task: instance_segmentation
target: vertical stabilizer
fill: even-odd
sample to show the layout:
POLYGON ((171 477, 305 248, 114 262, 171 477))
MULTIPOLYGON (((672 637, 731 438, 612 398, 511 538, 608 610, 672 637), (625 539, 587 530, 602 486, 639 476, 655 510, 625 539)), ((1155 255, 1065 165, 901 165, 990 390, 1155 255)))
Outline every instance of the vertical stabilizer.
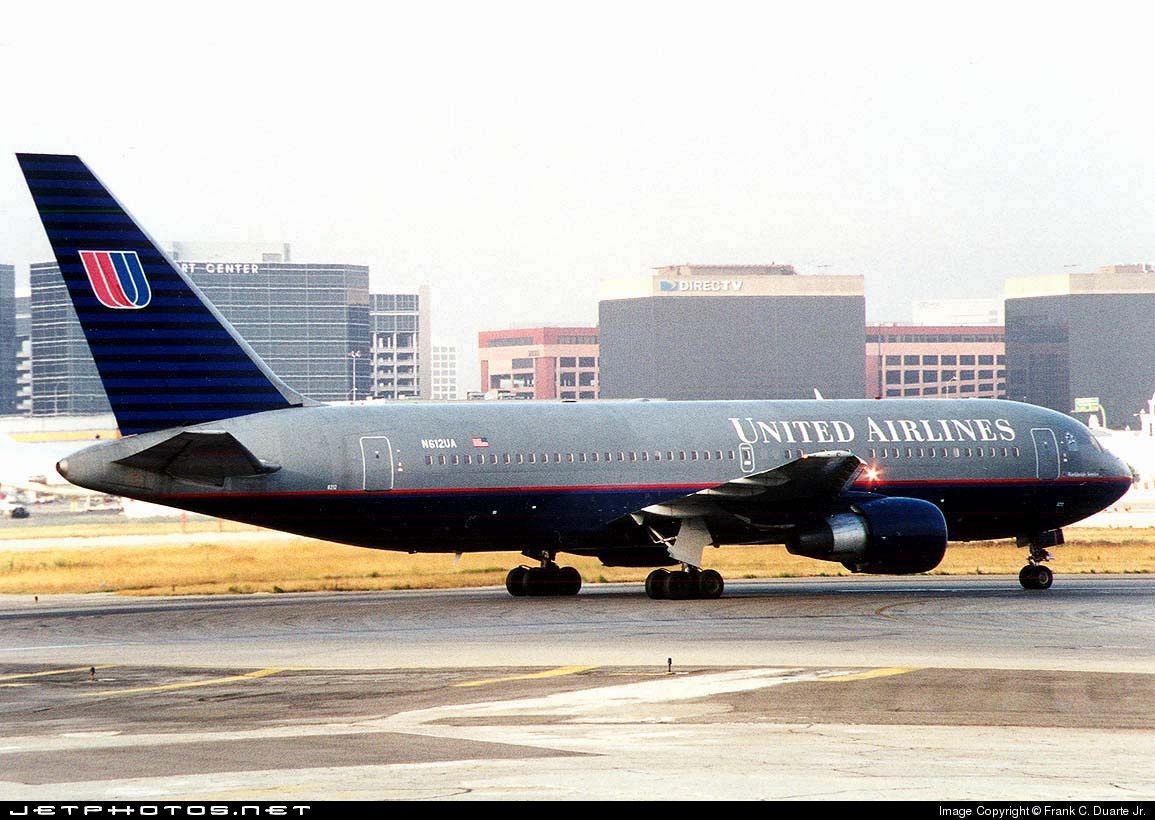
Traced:
POLYGON ((20 154, 16 156, 26 179, 122 434, 178 427, 310 403, 278 379, 194 285, 160 249, 77 156, 20 154))

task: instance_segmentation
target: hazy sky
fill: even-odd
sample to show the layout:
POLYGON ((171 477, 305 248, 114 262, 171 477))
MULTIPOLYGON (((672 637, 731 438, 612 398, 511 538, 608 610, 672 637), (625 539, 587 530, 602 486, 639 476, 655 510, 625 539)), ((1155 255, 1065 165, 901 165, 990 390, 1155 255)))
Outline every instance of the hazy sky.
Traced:
POLYGON ((478 329, 534 324, 596 323, 599 281, 678 263, 791 263, 801 272, 863 275, 870 320, 908 320, 914 298, 1001 296, 1005 278, 1155 260, 1155 70, 1150 15, 1142 4, 968 3, 779 4, 775 3, 435 3, 8 3, 0 20, 0 261, 25 266, 52 256, 13 155, 15 151, 78 153, 159 241, 288 241, 297 260, 370 264, 376 290, 431 288, 435 338, 458 343, 472 360, 478 329))

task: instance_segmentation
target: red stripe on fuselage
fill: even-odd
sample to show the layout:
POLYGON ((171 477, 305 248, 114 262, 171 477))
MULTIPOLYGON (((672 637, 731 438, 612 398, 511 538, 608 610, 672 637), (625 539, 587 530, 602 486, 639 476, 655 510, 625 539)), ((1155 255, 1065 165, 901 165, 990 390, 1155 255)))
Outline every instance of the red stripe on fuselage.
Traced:
MULTIPOLYGON (((345 490, 311 490, 259 493, 198 493, 161 496, 156 498, 208 498, 328 497, 377 495, 414 496, 463 495, 491 495, 545 493, 559 494, 609 492, 680 492, 688 494, 720 486, 716 484, 670 484, 666 485, 604 485, 489 487, 461 487, 399 488, 388 490, 367 490, 350 488, 345 490)), ((967 486, 997 484, 1004 485, 1074 485, 1093 483, 1123 485, 1132 482, 1106 477, 1087 477, 1046 480, 1024 478, 990 479, 917 480, 886 482, 861 482, 851 485, 855 490, 881 492, 907 487, 930 486, 967 486)))

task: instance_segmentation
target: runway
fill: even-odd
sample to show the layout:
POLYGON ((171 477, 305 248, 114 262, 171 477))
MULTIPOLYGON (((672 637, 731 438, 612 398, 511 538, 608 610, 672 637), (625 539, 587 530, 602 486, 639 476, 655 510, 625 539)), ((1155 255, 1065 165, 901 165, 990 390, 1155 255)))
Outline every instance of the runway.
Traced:
POLYGON ((650 601, 637 585, 591 585, 574 599, 510 598, 503 589, 136 599, 106 595, 0 598, 0 798, 13 800, 592 800, 1151 800, 1155 787, 1155 579, 1144 576, 1060 576, 1049 592, 1026 592, 1010 577, 734 580, 716 601, 650 601))

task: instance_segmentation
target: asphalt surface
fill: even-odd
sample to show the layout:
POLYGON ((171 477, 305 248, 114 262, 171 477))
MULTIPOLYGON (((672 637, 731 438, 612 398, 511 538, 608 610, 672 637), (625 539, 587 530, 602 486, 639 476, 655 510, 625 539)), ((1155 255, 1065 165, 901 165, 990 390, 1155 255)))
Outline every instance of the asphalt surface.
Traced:
POLYGON ((1061 575, 1049 592, 1025 592, 1012 577, 734 581, 717 601, 650 601, 635 584, 598 586, 569 599, 512 599, 502 589, 133 599, 114 596, 0 597, 0 798, 12 800, 647 800, 1152 800, 1155 789, 1155 578, 1061 575))

